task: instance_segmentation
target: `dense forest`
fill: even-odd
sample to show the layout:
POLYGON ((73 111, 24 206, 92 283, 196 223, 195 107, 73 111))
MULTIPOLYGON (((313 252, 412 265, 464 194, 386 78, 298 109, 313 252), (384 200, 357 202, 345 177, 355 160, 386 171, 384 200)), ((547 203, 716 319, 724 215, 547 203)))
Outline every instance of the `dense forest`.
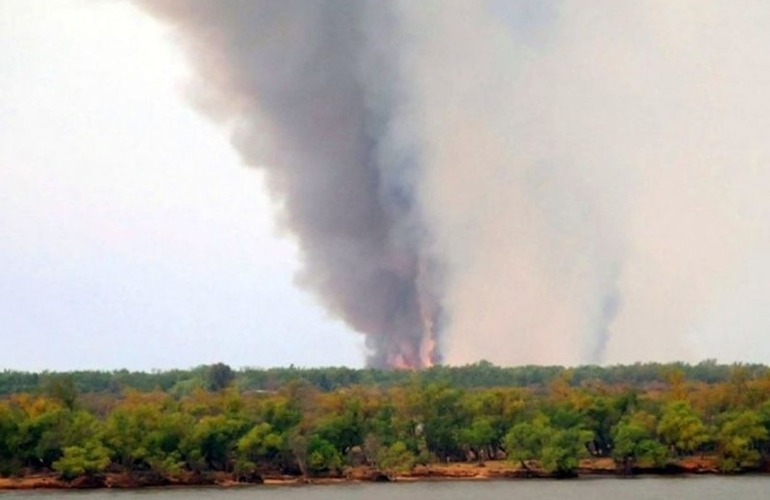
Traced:
MULTIPOLYGON (((466 389, 497 387, 528 387, 547 384, 555 377, 568 373, 569 383, 574 386, 597 381, 610 385, 623 384, 641 385, 666 382, 671 370, 679 371, 686 380, 708 383, 724 382, 730 379, 736 367, 753 379, 763 376, 770 370, 766 366, 758 364, 727 365, 708 360, 693 365, 682 363, 644 363, 603 367, 592 365, 569 368, 558 366, 542 366, 498 367, 486 361, 459 367, 436 366, 422 371, 359 369, 343 367, 311 368, 281 368, 259 369, 247 368, 232 372, 234 384, 240 391, 261 390, 275 390, 291 382, 307 383, 324 392, 358 385, 388 387, 410 383, 422 384, 436 382, 448 383, 454 387, 466 389)), ((53 372, 33 373, 7 370, 0 372, 0 396, 24 392, 40 392, 48 380, 64 375, 73 382, 79 393, 110 392, 117 395, 129 388, 143 392, 154 391, 168 392, 174 395, 182 395, 197 387, 207 388, 210 366, 201 366, 193 369, 145 372, 117 371, 78 371, 59 374, 53 372)))
POLYGON ((708 458, 722 473, 766 469, 770 453, 770 369, 761 365, 721 365, 711 360, 697 364, 643 364, 607 367, 534 367, 501 368, 485 362, 463 367, 437 367, 421 372, 360 370, 346 368, 234 370, 222 363, 188 370, 147 373, 120 371, 111 372, 29 373, 7 371, 0 373, 0 475, 13 477, 52 472, 68 479, 111 473, 155 475, 162 478, 227 473, 241 481, 257 481, 272 474, 305 477, 345 476, 353 468, 367 468, 391 477, 431 463, 466 462, 481 465, 486 461, 507 460, 511 468, 525 473, 573 476, 585 459, 611 460, 618 473, 665 470, 690 457, 708 458))

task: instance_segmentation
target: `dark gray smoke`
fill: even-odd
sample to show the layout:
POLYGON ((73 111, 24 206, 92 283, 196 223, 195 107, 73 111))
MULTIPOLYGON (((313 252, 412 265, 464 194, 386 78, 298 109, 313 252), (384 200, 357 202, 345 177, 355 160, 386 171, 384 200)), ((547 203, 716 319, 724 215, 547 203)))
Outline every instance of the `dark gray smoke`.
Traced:
POLYGON ((373 366, 423 367, 438 360, 432 330, 438 312, 424 271, 431 265, 422 249, 425 236, 412 186, 417 158, 408 147, 390 147, 398 138, 393 135, 393 113, 397 108, 399 85, 394 25, 389 3, 368 1, 245 0, 237 1, 140 1, 144 8, 174 25, 200 77, 194 91, 202 109, 231 127, 233 142, 247 164, 266 168, 269 187, 282 208, 283 223, 297 236, 304 263, 300 283, 317 293, 328 309, 345 320, 353 329, 365 333, 373 366))
POLYGON ((770 275, 770 167, 770 101, 766 84, 770 79, 770 3, 720 0, 592 0, 137 0, 145 9, 172 25, 198 74, 194 95, 199 107, 231 130, 233 141, 246 163, 263 168, 273 195, 281 203, 283 222, 297 236, 303 255, 302 283, 318 295, 328 309, 366 336, 373 366, 424 367, 442 359, 455 365, 485 359, 501 364, 593 362, 693 358, 691 345, 733 346, 722 339, 734 324, 745 325, 744 346, 767 333, 765 277, 770 275))

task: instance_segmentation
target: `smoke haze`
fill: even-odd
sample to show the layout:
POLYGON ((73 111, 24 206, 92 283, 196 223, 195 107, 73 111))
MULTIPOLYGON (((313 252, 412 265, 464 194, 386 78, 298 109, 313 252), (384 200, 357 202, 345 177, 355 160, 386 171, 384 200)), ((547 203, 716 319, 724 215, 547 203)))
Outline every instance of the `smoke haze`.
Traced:
POLYGON ((298 238, 305 266, 299 281, 316 294, 328 309, 366 336, 373 366, 425 367, 439 361, 462 363, 485 359, 502 364, 690 359, 699 355, 699 346, 730 341, 740 348, 770 325, 762 311, 769 293, 770 153, 770 51, 770 5, 751 1, 508 1, 177 1, 139 1, 149 12, 172 24, 198 75, 190 94, 198 107, 228 128, 245 163, 265 169, 273 196, 280 201, 284 227, 298 238))

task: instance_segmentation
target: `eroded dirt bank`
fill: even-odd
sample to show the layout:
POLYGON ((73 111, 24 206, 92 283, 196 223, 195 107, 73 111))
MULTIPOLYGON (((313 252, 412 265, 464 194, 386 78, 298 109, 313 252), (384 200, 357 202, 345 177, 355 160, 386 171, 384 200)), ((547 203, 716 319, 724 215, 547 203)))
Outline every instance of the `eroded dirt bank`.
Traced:
MULTIPOLYGON (((119 488, 133 489, 146 487, 203 486, 214 486, 229 487, 253 484, 286 485, 309 484, 328 484, 353 482, 402 481, 456 480, 486 480, 543 478, 554 477, 538 469, 528 470, 506 461, 489 461, 482 466, 473 463, 435 464, 415 467, 412 471, 396 474, 387 474, 369 467, 348 468, 339 476, 306 478, 295 476, 270 475, 239 478, 229 473, 194 474, 187 473, 169 477, 153 474, 108 473, 95 476, 83 476, 70 481, 62 479, 56 474, 34 474, 20 477, 0 478, 0 490, 119 488)), ((632 474, 719 474, 716 462, 712 457, 689 457, 662 468, 633 468, 632 474)), ((623 476, 627 474, 610 459, 588 459, 581 461, 577 476, 623 476)), ((770 472, 766 469, 757 472, 770 472)))

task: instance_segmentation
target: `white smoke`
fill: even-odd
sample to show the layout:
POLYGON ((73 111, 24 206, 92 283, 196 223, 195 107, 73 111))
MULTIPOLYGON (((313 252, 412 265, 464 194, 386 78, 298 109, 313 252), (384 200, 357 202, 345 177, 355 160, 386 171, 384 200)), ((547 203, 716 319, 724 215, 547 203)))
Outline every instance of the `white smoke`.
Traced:
MULTIPOLYGON (((767 254, 770 231, 770 140, 770 31, 770 3, 717 1, 612 1, 495 4, 473 2, 405 3, 403 11, 413 37, 407 64, 414 77, 412 99, 422 126, 424 176, 422 198, 437 250, 445 257, 447 273, 444 305, 449 314, 443 347, 446 361, 457 364, 484 358, 500 363, 565 363, 692 358, 725 354, 698 348, 702 343, 720 345, 729 344, 728 336, 757 337, 768 327, 759 293, 769 297, 770 285, 744 287, 751 296, 735 299, 740 283, 756 271, 756 256, 767 254), (721 312, 722 330, 714 323, 715 310, 748 301, 758 308, 740 313, 760 318, 740 322, 755 331, 730 332, 736 314, 721 312)), ((766 258, 760 265, 767 277, 766 258)))

